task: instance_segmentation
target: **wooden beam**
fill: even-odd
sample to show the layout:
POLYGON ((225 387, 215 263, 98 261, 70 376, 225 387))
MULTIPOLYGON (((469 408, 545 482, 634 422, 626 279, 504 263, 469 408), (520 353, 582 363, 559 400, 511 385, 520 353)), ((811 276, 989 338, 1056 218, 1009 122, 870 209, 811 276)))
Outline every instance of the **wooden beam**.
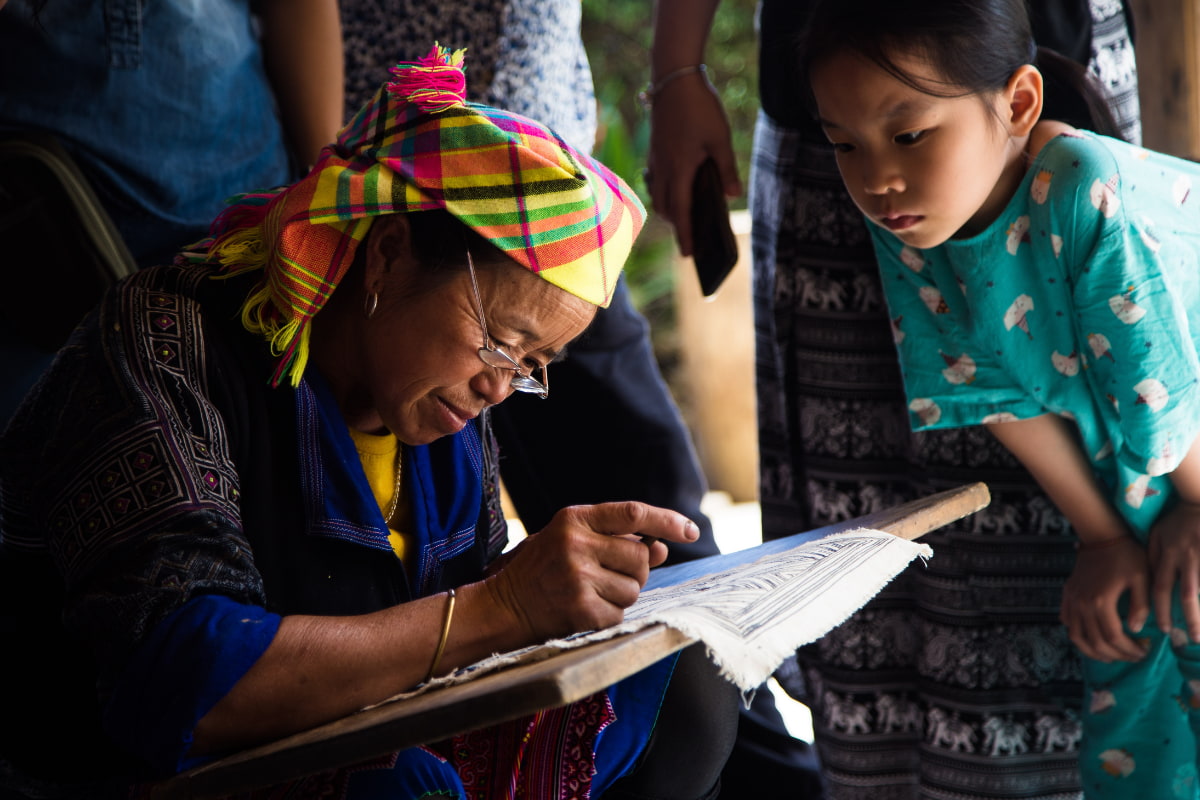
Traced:
POLYGON ((1132 0, 1136 29, 1135 49, 1139 80, 1139 95, 1143 126, 1143 142, 1148 148, 1200 161, 1200 0, 1132 0))

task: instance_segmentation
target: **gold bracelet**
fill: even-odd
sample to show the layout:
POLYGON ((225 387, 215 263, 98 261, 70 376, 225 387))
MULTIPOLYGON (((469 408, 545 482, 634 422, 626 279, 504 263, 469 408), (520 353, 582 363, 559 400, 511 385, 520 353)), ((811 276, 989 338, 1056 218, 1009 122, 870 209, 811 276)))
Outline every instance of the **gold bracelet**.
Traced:
POLYGON ((648 83, 644 89, 638 93, 637 99, 644 109, 650 110, 653 104, 654 97, 668 85, 677 79, 690 74, 699 73, 707 77, 707 68, 705 64, 700 64, 684 66, 667 73, 664 77, 656 82, 648 83))
POLYGON ((424 682, 428 683, 433 678, 441 660, 447 642, 456 601, 455 589, 451 588, 447 593, 447 603, 440 637, 431 666, 424 682))

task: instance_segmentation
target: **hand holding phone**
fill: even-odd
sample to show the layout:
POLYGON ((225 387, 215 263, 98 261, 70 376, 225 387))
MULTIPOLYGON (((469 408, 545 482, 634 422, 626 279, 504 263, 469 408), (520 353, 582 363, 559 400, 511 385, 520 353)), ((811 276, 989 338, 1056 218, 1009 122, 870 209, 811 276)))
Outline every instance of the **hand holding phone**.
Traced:
POLYGON ((690 219, 692 230, 693 256, 702 292, 706 298, 714 294, 737 262, 738 254, 736 239, 732 231, 727 203, 718 167, 712 158, 708 158, 699 167, 694 178, 690 219))

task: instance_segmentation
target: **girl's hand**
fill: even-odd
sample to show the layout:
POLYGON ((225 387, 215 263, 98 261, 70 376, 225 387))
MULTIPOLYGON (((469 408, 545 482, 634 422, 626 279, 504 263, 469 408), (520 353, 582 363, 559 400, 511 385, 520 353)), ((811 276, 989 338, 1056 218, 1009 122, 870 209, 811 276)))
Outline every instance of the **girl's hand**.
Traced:
POLYGON ((652 567, 661 564, 668 554, 664 542, 693 542, 700 533, 693 522, 677 512, 636 502, 622 502, 566 508, 557 513, 543 530, 526 538, 510 552, 510 559, 484 583, 490 587, 494 603, 509 614, 531 643, 621 623, 624 610, 636 601, 652 567))
POLYGON ((1118 600, 1127 590, 1130 594, 1129 613, 1129 629, 1136 633, 1140 631, 1149 613, 1148 595, 1149 571, 1146 552, 1134 538, 1126 536, 1094 545, 1082 547, 1078 552, 1074 569, 1064 588, 1060 614, 1060 619, 1067 628, 1072 641, 1087 657, 1106 663, 1113 661, 1139 661, 1145 653, 1145 645, 1135 641, 1124 632, 1118 609, 1118 600))
POLYGON ((1152 528, 1149 543, 1149 563, 1152 571, 1154 607, 1160 628, 1169 634, 1172 625, 1171 597, 1174 586, 1178 582, 1183 614, 1186 621, 1189 639, 1193 642, 1200 642, 1200 504, 1181 501, 1175 507, 1161 516, 1152 528))

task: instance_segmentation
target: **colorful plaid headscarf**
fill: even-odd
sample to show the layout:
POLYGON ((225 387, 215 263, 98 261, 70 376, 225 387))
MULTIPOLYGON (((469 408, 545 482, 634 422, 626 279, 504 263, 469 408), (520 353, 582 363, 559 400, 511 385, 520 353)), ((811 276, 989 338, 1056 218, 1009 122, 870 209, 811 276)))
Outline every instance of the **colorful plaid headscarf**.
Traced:
POLYGON ((297 183, 271 192, 242 196, 215 220, 203 256, 234 274, 261 269, 263 277, 242 308, 246 329, 265 335, 280 363, 271 383, 276 386, 285 374, 297 385, 307 362, 309 325, 343 277, 374 216, 444 208, 520 264, 559 287, 595 305, 607 307, 622 266, 645 219, 645 210, 632 189, 603 165, 571 147, 544 125, 515 114, 464 101, 463 51, 450 52, 436 44, 424 60, 393 66, 395 81, 386 84, 323 151, 309 174, 297 183))

